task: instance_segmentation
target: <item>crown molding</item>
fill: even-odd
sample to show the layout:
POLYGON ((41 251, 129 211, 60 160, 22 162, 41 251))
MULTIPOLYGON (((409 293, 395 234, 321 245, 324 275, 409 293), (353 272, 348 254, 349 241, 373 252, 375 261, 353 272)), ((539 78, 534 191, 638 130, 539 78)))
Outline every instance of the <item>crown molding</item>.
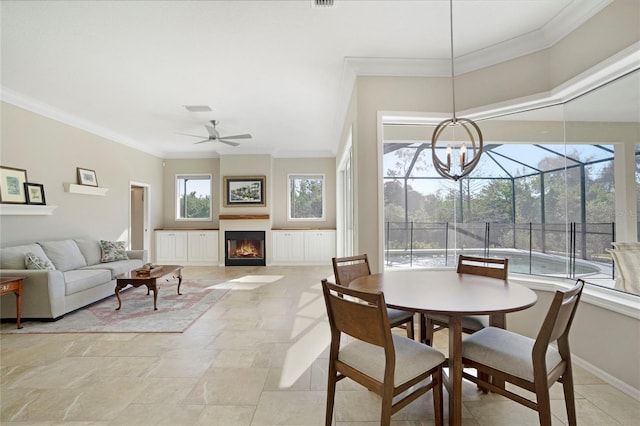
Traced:
MULTIPOLYGON (((594 0, 590 2, 576 1, 571 3, 541 28, 514 38, 503 41, 488 47, 455 57, 456 75, 460 75, 540 51, 549 48, 574 31, 607 6, 611 4, 614 0, 594 0)), ((450 59, 398 58, 345 57, 345 64, 357 76, 393 76, 446 77, 451 75, 450 59)))
POLYGON ((74 115, 45 103, 34 99, 9 89, 4 86, 0 86, 0 101, 8 103, 43 116, 85 131, 104 138, 152 155, 163 158, 166 154, 154 149, 130 138, 86 120, 81 119, 74 115))
MULTIPOLYGON (((457 112, 458 116, 476 120, 484 120, 521 112, 562 104, 570 101, 630 73, 640 70, 640 41, 639 41, 560 85, 548 91, 498 103, 485 105, 457 112)), ((407 125, 435 125, 444 118, 450 117, 440 113, 424 114, 414 112, 392 111, 383 111, 380 118, 384 124, 407 125)))

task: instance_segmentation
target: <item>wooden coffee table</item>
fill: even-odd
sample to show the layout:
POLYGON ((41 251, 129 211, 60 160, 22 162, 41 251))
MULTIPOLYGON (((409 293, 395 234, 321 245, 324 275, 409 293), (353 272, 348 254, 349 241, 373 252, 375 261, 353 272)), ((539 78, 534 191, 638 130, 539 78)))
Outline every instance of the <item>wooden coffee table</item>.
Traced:
POLYGON ((154 310, 157 310, 157 299, 158 291, 157 280, 171 274, 173 278, 178 278, 177 294, 181 296, 180 289, 182 278, 181 270, 184 266, 176 265, 164 265, 153 269, 150 273, 141 273, 138 269, 125 273, 116 276, 116 281, 115 294, 118 300, 118 306, 115 310, 120 310, 121 306, 121 299, 119 294, 120 290, 130 285, 136 288, 142 285, 147 286, 147 295, 152 289, 154 300, 154 310))

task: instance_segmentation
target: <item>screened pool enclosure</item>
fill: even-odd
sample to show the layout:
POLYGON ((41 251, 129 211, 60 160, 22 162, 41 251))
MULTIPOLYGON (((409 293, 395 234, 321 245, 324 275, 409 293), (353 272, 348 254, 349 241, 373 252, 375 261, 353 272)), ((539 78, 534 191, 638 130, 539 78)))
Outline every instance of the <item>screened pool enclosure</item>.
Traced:
MULTIPOLYGON (((616 219, 621 214, 616 209, 616 180, 635 173, 634 238, 638 241, 638 186, 640 149, 638 143, 639 105, 624 105, 631 111, 614 115, 603 102, 604 97, 619 94, 627 88, 638 92, 638 72, 564 104, 478 122, 485 139, 483 154, 477 167, 469 176, 456 182, 439 176, 432 165, 431 136, 434 126, 430 124, 385 123, 383 151, 384 207, 384 267, 453 267, 459 253, 510 258, 510 272, 570 278, 581 277, 594 284, 613 288, 616 270, 609 252, 613 242, 618 241, 616 219), (625 156, 635 157, 634 170, 622 170, 625 156)), ((456 142, 456 135, 452 133, 446 137, 456 142)), ((619 102, 626 98, 618 95, 619 102)))

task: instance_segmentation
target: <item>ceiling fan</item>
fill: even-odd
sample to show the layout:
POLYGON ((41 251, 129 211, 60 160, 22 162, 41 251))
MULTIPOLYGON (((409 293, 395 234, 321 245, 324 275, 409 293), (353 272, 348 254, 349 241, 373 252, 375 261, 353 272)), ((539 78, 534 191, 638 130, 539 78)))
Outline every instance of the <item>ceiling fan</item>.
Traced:
MULTIPOLYGON (((221 142, 228 145, 233 146, 238 146, 240 143, 233 141, 229 139, 250 139, 252 138, 251 134, 246 134, 226 136, 220 136, 218 130, 217 132, 216 126, 219 122, 216 120, 210 120, 211 125, 207 124, 204 126, 209 134, 208 138, 194 143, 195 144, 199 144, 207 142, 221 142)), ((180 133, 187 136, 191 136, 195 137, 202 138, 202 136, 180 133)))

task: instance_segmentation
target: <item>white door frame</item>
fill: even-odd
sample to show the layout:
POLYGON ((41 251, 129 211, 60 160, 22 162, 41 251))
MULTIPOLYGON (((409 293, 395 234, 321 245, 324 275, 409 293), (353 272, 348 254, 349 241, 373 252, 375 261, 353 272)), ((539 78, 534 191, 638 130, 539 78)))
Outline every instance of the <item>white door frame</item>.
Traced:
MULTIPOLYGON (((150 184, 133 181, 129 181, 129 195, 133 187, 143 187, 143 229, 143 249, 147 251, 150 260, 151 257, 151 235, 149 231, 150 221, 150 184)), ((131 244, 132 236, 131 209, 132 211, 131 201, 131 197, 129 197, 128 212, 128 237, 129 245, 131 244)))

